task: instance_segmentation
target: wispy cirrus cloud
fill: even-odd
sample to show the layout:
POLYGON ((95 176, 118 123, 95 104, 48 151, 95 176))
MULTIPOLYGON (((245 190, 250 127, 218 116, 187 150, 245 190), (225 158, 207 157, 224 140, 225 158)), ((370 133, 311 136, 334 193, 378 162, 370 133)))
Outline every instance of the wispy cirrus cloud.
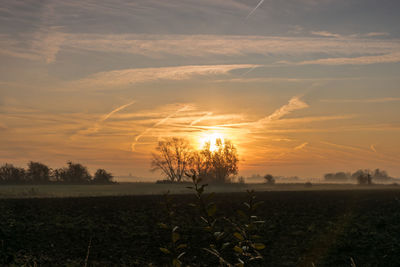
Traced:
POLYGON ((129 53, 143 55, 151 57, 158 57, 164 55, 197 56, 216 55, 225 55, 266 54, 291 55, 310 53, 328 53, 353 54, 355 50, 358 53, 383 53, 396 50, 400 48, 400 44, 395 40, 374 40, 359 38, 348 37, 339 39, 335 38, 303 37, 282 37, 260 36, 249 35, 245 36, 235 35, 226 36, 222 35, 165 35, 143 34, 102 35, 98 34, 74 34, 69 36, 65 42, 65 46, 75 49, 82 49, 87 50, 129 53))
POLYGON ((357 57, 341 57, 327 58, 297 62, 286 62, 282 61, 282 63, 286 63, 296 65, 364 65, 382 63, 396 63, 400 62, 400 52, 394 52, 380 55, 365 56, 357 57))
POLYGON ((186 111, 191 109, 191 106, 189 105, 184 105, 184 106, 175 111, 163 118, 158 121, 153 125, 152 126, 147 128, 136 136, 134 141, 131 145, 131 151, 135 151, 135 146, 142 137, 153 129, 165 123, 171 118, 178 114, 178 113, 186 111))
POLYGON ((246 17, 247 20, 259 7, 263 4, 264 0, 260 0, 260 1, 249 13, 246 17))
POLYGON ((84 130, 81 130, 77 132, 77 133, 71 136, 72 139, 76 137, 76 135, 92 134, 98 132, 101 126, 101 124, 111 117, 111 116, 120 111, 130 106, 136 102, 137 101, 132 101, 128 103, 118 107, 114 109, 110 112, 104 115, 91 127, 84 130))
POLYGON ((301 150, 305 148, 307 148, 305 147, 309 145, 309 143, 307 142, 305 142, 295 147, 294 150, 301 150))
POLYGON ((342 36, 343 35, 333 33, 326 31, 311 31, 311 34, 314 35, 324 37, 328 37, 341 38, 342 36))
POLYGON ((277 120, 282 118, 284 116, 291 113, 296 110, 304 109, 309 107, 309 105, 301 100, 299 97, 295 96, 290 99, 289 102, 273 112, 272 114, 264 118, 263 118, 256 122, 256 126, 258 127, 262 127, 269 123, 277 120))
MULTIPOLYGON (((201 76, 227 75, 230 71, 238 69, 246 69, 260 66, 262 65, 242 64, 236 64, 234 65, 196 65, 172 67, 150 68, 145 68, 127 69, 104 72, 97 73, 77 81, 74 81, 72 85, 76 86, 79 88, 85 88, 112 87, 161 80, 172 80, 176 81, 185 80, 201 76)), ((67 87, 71 89, 71 86, 67 87)))
POLYGON ((387 32, 371 32, 366 34, 363 36, 372 37, 378 37, 387 36, 391 35, 387 32))
POLYGON ((323 99, 319 100, 322 102, 329 103, 381 103, 396 102, 400 101, 400 97, 383 97, 381 98, 374 98, 354 99, 323 99))
MULTIPOLYGON (((71 33, 62 32, 61 28, 50 27, 31 34, 26 34, 29 41, 17 39, 9 35, 3 35, 0 44, 1 54, 34 60, 41 60, 48 63, 54 62, 59 51, 78 52, 82 54, 89 52, 97 52, 139 55, 154 59, 175 56, 182 58, 192 57, 190 58, 225 56, 246 56, 250 55, 277 56, 281 57, 315 55, 312 57, 323 54, 325 58, 318 57, 312 60, 294 63, 292 64, 364 64, 381 63, 391 61, 397 62, 400 45, 398 41, 393 39, 375 39, 359 37, 343 36, 339 38, 326 38, 326 36, 339 37, 327 32, 317 32, 319 37, 279 37, 250 35, 246 36, 236 35, 198 35, 134 34, 93 34, 71 33), (331 58, 326 58, 326 55, 331 55, 331 58)), ((285 62, 283 59, 276 62, 285 62)))

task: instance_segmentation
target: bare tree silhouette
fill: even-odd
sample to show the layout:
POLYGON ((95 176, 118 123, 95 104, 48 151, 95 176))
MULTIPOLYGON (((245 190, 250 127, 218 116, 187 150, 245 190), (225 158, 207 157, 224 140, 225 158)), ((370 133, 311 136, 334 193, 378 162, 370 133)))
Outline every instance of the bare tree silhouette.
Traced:
POLYGON ((152 154, 153 158, 151 163, 152 171, 156 171, 158 170, 165 174, 170 181, 175 182, 181 182, 185 177, 185 173, 190 163, 192 156, 192 151, 191 147, 189 143, 186 139, 182 138, 169 138, 159 142, 155 153, 152 154))

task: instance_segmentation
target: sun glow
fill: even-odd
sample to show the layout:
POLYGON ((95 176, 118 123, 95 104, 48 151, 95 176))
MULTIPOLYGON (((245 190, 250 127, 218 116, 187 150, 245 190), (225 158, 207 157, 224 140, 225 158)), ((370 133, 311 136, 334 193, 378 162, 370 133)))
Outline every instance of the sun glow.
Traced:
POLYGON ((199 149, 205 148, 204 147, 205 145, 209 143, 210 145, 210 151, 214 152, 215 151, 218 149, 217 142, 217 140, 221 140, 222 143, 224 143, 224 139, 225 139, 223 134, 214 132, 215 133, 205 133, 200 137, 199 142, 199 149))

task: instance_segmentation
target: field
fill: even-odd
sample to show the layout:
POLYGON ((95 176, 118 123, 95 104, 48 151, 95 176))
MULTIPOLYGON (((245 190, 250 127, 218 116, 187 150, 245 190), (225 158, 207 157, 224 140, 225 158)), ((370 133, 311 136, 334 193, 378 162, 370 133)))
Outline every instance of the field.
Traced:
MULTIPOLYGON (((186 188, 189 184, 158 184, 146 182, 139 182, 135 183, 123 183, 107 185, 63 185, 59 184, 47 185, 0 185, 0 198, 21 198, 54 197, 77 197, 100 196, 116 196, 139 195, 158 195, 166 193, 168 191, 172 194, 187 194, 191 192, 186 188)), ((298 183, 278 184, 271 186, 264 184, 233 184, 213 185, 209 186, 207 191, 219 193, 240 192, 245 192, 246 190, 265 191, 310 191, 333 190, 362 190, 367 189, 371 190, 392 189, 400 189, 397 185, 377 185, 365 187, 353 184, 312 184, 312 186, 307 186, 303 183, 298 183)))
MULTIPOLYGON (((0 199, 0 215, 1 265, 16 263, 18 267, 24 264, 46 266, 84 266, 90 241, 89 255, 87 259, 88 266, 145 266, 149 264, 156 266, 164 266, 168 260, 159 248, 169 242, 170 235, 157 226, 157 222, 166 221, 166 213, 162 205, 163 197, 159 195, 144 195, 140 196, 118 196, 59 198, 0 199)), ((257 193, 257 198, 265 203, 258 209, 258 216, 266 221, 259 231, 262 241, 267 246, 262 252, 265 261, 254 265, 267 266, 345 266, 351 266, 351 257, 358 266, 400 266, 400 191, 392 189, 370 190, 305 190, 303 191, 274 191, 257 193)), ((188 204, 196 200, 193 195, 180 194, 173 197, 183 237, 190 244, 183 261, 192 265, 216 265, 218 261, 200 249, 206 245, 203 232, 199 230, 200 222, 196 213, 188 204)), ((218 207, 217 214, 235 218, 236 210, 243 206, 242 202, 246 199, 246 193, 217 193, 214 198, 218 207)))

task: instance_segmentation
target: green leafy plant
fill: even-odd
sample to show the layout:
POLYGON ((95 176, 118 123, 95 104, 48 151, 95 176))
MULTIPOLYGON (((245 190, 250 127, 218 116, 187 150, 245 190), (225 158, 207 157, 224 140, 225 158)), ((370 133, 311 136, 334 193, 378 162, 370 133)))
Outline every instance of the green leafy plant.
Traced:
POLYGON ((199 203, 191 205, 198 207, 201 215, 200 217, 205 225, 204 230, 209 234, 210 238, 209 246, 203 249, 207 252, 217 257, 221 266, 244 266, 249 262, 263 259, 259 251, 264 249, 265 245, 259 241, 260 237, 257 233, 259 226, 265 222, 257 218, 255 212, 259 206, 263 204, 262 200, 257 203, 254 191, 247 191, 248 196, 248 200, 244 203, 245 209, 237 211, 239 217, 238 221, 231 218, 224 217, 220 218, 216 216, 217 206, 212 200, 215 194, 203 195, 207 184, 200 184, 202 179, 197 177, 196 173, 192 170, 192 174, 186 174, 192 178, 193 185, 187 188, 194 190, 199 203), (230 263, 232 256, 228 249, 232 250, 235 257, 235 264, 230 263), (226 227, 216 223, 222 219, 230 227, 226 227))
POLYGON ((265 245, 259 241, 261 238, 258 234, 259 230, 259 226, 265 223, 264 221, 259 219, 255 214, 257 208, 263 204, 263 201, 256 201, 256 196, 254 190, 247 190, 248 200, 243 203, 245 208, 236 212, 239 216, 239 220, 236 222, 229 218, 225 218, 233 227, 234 246, 233 247, 236 256, 237 262, 234 266, 244 266, 248 263, 257 260, 262 260, 263 258, 259 251, 265 249, 265 245))
POLYGON ((209 246, 202 249, 218 258, 219 262, 221 266, 232 266, 224 256, 222 252, 232 243, 228 242, 224 242, 225 237, 227 236, 225 232, 222 227, 218 227, 217 223, 219 218, 216 216, 217 210, 217 206, 212 200, 214 196, 213 193, 206 195, 204 193, 206 188, 209 184, 201 184, 202 180, 196 173, 193 169, 190 174, 186 173, 186 175, 192 179, 193 186, 187 186, 188 189, 194 190, 196 196, 197 202, 196 204, 192 203, 191 206, 198 208, 200 214, 200 218, 204 225, 203 230, 208 234, 209 238, 209 246))
POLYGON ((178 267, 182 266, 182 258, 186 253, 187 244, 185 244, 182 240, 179 227, 176 222, 176 213, 174 209, 175 205, 172 203, 172 199, 168 191, 164 196, 164 201, 165 207, 167 214, 167 222, 161 222, 157 225, 162 229, 163 229, 170 233, 170 239, 169 243, 162 247, 160 247, 160 251, 164 254, 169 258, 169 266, 178 267))

